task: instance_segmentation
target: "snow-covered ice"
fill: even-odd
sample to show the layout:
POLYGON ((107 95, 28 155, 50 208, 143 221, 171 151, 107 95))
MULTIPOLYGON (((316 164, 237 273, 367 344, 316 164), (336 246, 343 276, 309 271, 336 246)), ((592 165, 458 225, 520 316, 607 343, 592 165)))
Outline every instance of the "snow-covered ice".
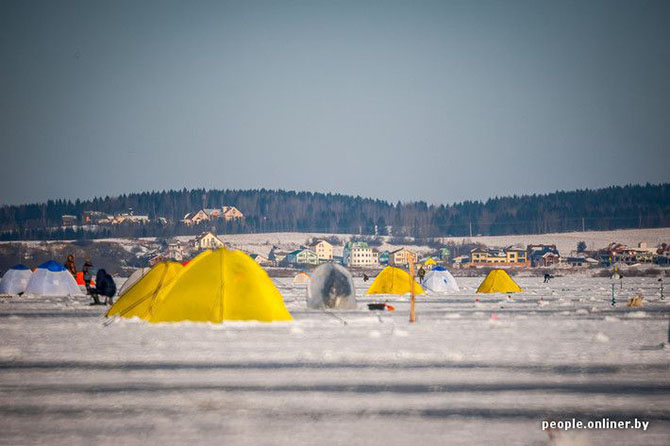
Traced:
POLYGON ((408 324, 408 296, 364 296, 368 284, 356 279, 359 310, 326 312, 306 309, 306 288, 275 280, 295 321, 266 324, 256 322, 148 324, 140 320, 116 320, 105 326, 101 307, 90 307, 84 297, 16 297, 0 300, 0 444, 217 444, 234 445, 359 444, 668 444, 670 433, 670 350, 664 344, 668 335, 668 299, 661 301, 656 280, 651 278, 631 278, 624 281, 624 290, 616 289, 617 307, 610 306, 611 292, 608 279, 569 276, 543 284, 541 278, 521 277, 516 280, 527 291, 508 300, 506 295, 473 295, 480 278, 458 278, 461 293, 417 298, 417 324, 408 324), (553 443, 541 428, 543 419, 638 419, 651 422, 648 431, 607 430, 559 432, 553 443), (397 311, 377 313, 367 310, 366 302, 388 301, 397 311), (624 303, 635 293, 645 296, 644 308, 627 308, 624 303))

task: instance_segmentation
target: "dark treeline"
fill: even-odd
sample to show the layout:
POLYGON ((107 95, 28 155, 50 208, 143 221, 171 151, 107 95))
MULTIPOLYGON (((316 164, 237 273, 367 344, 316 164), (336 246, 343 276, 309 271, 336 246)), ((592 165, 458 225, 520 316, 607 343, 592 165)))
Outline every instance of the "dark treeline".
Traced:
POLYGON ((670 226, 669 208, 670 204, 669 183, 658 185, 634 185, 536 195, 514 196, 436 206, 423 202, 397 203, 345 195, 275 190, 178 190, 139 193, 81 201, 51 200, 45 203, 0 207, 0 240, 33 239, 69 239, 119 237, 169 236, 194 234, 211 228, 220 233, 289 232, 319 232, 386 235, 420 237, 525 234, 574 231, 664 227, 670 226), (135 213, 148 215, 153 222, 144 225, 130 224, 103 226, 94 231, 61 227, 62 214, 71 214, 80 217, 83 211, 94 210, 112 214, 126 212, 130 209, 135 213), (216 208, 225 205, 237 206, 247 217, 241 222, 212 222, 193 227, 180 223, 185 214, 203 208, 216 208), (162 224, 154 221, 158 217, 166 217, 170 223, 162 224))

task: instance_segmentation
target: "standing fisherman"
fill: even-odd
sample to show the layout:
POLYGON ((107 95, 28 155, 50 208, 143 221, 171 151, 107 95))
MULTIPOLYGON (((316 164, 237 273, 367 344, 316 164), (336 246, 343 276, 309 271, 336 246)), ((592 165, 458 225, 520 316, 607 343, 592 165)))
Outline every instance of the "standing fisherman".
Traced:
POLYGON ((71 254, 69 254, 66 259, 65 266, 75 279, 76 279, 77 272, 76 265, 74 260, 74 256, 71 254))
POLYGON ((418 271, 417 274, 420 280, 420 282, 424 282, 423 281, 425 275, 425 271, 423 268, 423 266, 421 266, 418 271))
POLYGON ((92 276, 92 268, 93 266, 90 260, 86 260, 83 266, 82 272, 83 274, 83 278, 86 290, 88 295, 91 295, 91 281, 93 277, 92 276))

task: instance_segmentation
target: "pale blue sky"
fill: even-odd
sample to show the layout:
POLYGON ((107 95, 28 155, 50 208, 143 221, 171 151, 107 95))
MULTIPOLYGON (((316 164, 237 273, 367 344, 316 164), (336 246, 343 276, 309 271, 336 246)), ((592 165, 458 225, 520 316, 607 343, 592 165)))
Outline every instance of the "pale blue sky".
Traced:
POLYGON ((293 189, 362 195, 390 200, 423 200, 434 203, 628 183, 669 181, 670 103, 670 1, 315 1, 30 1, 0 1, 0 145, 3 160, 0 178, 0 204, 188 187, 293 189))

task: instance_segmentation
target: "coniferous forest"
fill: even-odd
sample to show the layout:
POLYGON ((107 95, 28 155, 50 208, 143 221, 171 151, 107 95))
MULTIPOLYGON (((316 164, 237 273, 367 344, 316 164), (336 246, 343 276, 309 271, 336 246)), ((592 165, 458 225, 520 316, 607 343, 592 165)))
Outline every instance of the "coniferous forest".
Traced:
POLYGON ((309 232, 368 234, 419 237, 522 234, 608 229, 670 227, 670 183, 656 185, 633 185, 542 194, 491 198, 486 201, 466 201, 449 205, 430 205, 424 202, 391 203, 386 201, 345 195, 260 189, 256 190, 177 190, 138 193, 87 200, 50 200, 45 203, 0 206, 0 240, 84 239, 88 238, 169 236, 193 234, 212 229, 218 233, 309 232), (67 214, 81 218, 82 212, 91 210, 100 211, 111 215, 132 211, 136 214, 148 215, 151 221, 145 224, 118 224, 87 228, 62 226, 62 215, 67 214), (246 217, 240 221, 218 221, 189 226, 181 221, 185 214, 204 208, 219 208, 225 205, 237 207, 246 217), (157 221, 162 216, 168 221, 157 221))

